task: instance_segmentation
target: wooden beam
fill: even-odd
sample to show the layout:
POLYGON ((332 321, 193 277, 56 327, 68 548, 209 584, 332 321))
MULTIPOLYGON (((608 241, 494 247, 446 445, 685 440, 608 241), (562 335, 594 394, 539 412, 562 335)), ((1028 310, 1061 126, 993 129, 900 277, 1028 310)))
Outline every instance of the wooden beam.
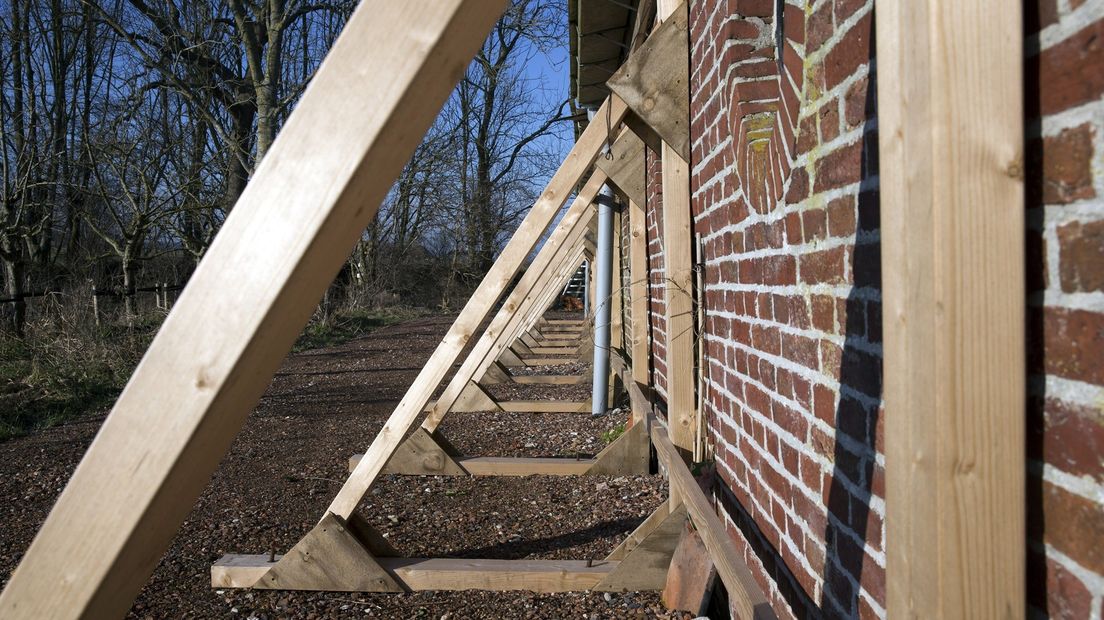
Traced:
MULTIPOLYGON (((556 270, 559 262, 575 251, 578 240, 594 213, 593 198, 604 183, 605 176, 597 170, 587 182, 495 316, 476 342, 440 396, 433 412, 423 421, 422 426, 432 433, 459 397, 465 384, 482 373, 491 362, 501 358, 501 352, 507 350, 521 328, 522 313, 533 303, 533 290, 543 285, 556 270)), ((527 365, 531 365, 524 357, 518 356, 527 365)))
POLYGON ((586 474, 595 463, 596 459, 549 458, 481 457, 471 457, 462 459, 463 466, 474 476, 508 476, 553 475, 565 476, 586 474))
POLYGON ((324 292, 505 5, 505 0, 364 1, 354 12, 229 216, 0 597, 0 617, 75 618, 121 617, 130 606, 324 292))
POLYGON ((534 357, 522 359, 524 366, 531 367, 557 365, 580 362, 579 358, 571 357, 534 357))
POLYGON ((658 17, 663 21, 607 82, 607 86, 627 103, 635 115, 647 123, 674 152, 686 162, 690 159, 689 114, 689 46, 688 11, 686 3, 672 0, 658 0, 658 17))
POLYGON ((671 513, 675 503, 669 498, 654 511, 609 554, 605 559, 620 561, 663 523, 671 513))
MULTIPOLYGON (((579 181, 594 163, 607 139, 602 127, 592 123, 581 135, 575 145, 501 253, 477 290, 469 300, 448 334, 408 390, 406 395, 374 440, 360 463, 331 503, 329 511, 345 517, 352 513, 420 413, 467 343, 499 298, 579 181)), ((625 112, 625 104, 615 97, 610 97, 598 112, 620 121, 625 112)))
MULTIPOLYGON (((492 364, 511 348, 502 349, 505 343, 512 342, 523 328, 524 316, 529 315, 534 323, 544 314, 544 304, 550 304, 555 295, 571 277, 581 260, 577 251, 570 256, 571 248, 576 246, 580 234, 585 227, 585 220, 580 219, 573 224, 565 217, 565 221, 561 221, 561 226, 571 228, 567 238, 561 245, 555 236, 543 251, 552 253, 551 259, 540 253, 530 270, 544 269, 535 282, 520 282, 510 298, 521 298, 514 306, 504 305, 494 320, 484 333, 450 383, 450 387, 470 373, 475 377, 481 377, 492 364), (547 288, 544 296, 534 296, 533 289, 541 285, 543 279, 547 288), (557 268, 561 271, 557 279, 546 278, 546 274, 557 268)), ((456 408, 443 400, 423 422, 422 426, 431 432, 438 427, 447 413, 456 408)), ((526 358, 518 356, 518 362, 527 365, 526 358)), ((447 386, 443 398, 451 393, 447 386)), ((588 206, 591 215, 594 210, 588 206)))
POLYGON ((644 205, 646 197, 645 160, 644 162, 645 144, 633 131, 625 129, 615 142, 610 152, 610 157, 600 157, 595 164, 605 171, 611 182, 632 201, 644 205))
MULTIPOLYGON (((622 219, 624 215, 624 209, 616 209, 613 214, 612 277, 611 306, 611 334, 610 347, 616 350, 623 350, 623 305, 624 293, 622 255, 622 219)), ((610 381, 610 388, 612 392, 614 383, 610 381)), ((608 402, 613 402, 612 396, 608 402)))
POLYGON ((591 378, 586 375, 518 375, 513 377, 514 382, 522 384, 551 384, 572 385, 585 382, 591 378))
POLYGON ((683 503, 716 565, 718 572, 729 594, 730 602, 740 618, 768 619, 776 617, 766 597, 762 592, 746 564, 742 561, 743 555, 736 547, 713 508, 683 460, 681 454, 670 441, 667 430, 658 424, 653 424, 651 432, 652 440, 660 459, 666 466, 670 479, 671 495, 683 503))
POLYGON ((995 11, 983 0, 951 2, 889 0, 878 4, 876 14, 882 281, 883 290, 886 495, 887 610, 890 617, 1025 617, 1024 419, 1025 405, 1024 171, 1021 4, 1012 2, 995 11))
POLYGON ((575 346, 537 346, 529 348, 533 354, 548 355, 566 355, 573 354, 576 348, 575 346))
POLYGON ((577 244, 577 229, 566 243, 564 248, 557 250, 552 262, 560 262, 559 273, 548 279, 543 293, 531 293, 525 297, 515 312, 494 325, 496 333, 488 335, 489 343, 477 344, 470 355, 476 376, 484 372, 499 349, 507 343, 514 341, 520 333, 527 333, 535 328, 536 323, 554 301, 557 294, 571 277, 572 272, 581 262, 581 255, 579 251, 569 255, 569 247, 577 244), (499 327, 504 322, 505 326, 499 327))
POLYGON ((597 462, 586 472, 591 475, 607 475, 616 476, 649 474, 651 450, 647 428, 642 424, 634 424, 603 449, 595 458, 597 462))
MULTIPOLYGON (((507 412, 522 413, 590 413, 591 401, 542 401, 514 400, 512 401, 502 401, 498 403, 502 410, 507 412)), ((565 363, 571 360, 563 360, 559 363, 565 363)))
POLYGON ((687 513, 685 507, 679 505, 657 524, 655 528, 628 552, 615 570, 610 572, 594 589, 598 591, 611 591, 615 592, 661 590, 665 585, 671 559, 687 520, 687 513))
MULTIPOLYGON (((360 592, 402 592, 403 589, 390 573, 384 569, 368 547, 344 520, 328 513, 293 549, 274 563, 266 562, 268 569, 251 587, 262 589, 360 592), (325 561, 313 561, 314 558, 325 558, 325 561)), ((371 539, 387 542, 363 522, 362 527, 371 531, 371 539)))
MULTIPOLYGON (((463 471, 456 471, 450 468, 443 468, 436 470, 427 470, 420 461, 405 461, 396 463, 394 459, 388 463, 385 473, 412 475, 467 475, 484 477, 489 476, 520 476, 539 475, 574 476, 587 474, 598 461, 592 458, 576 459, 561 457, 455 457, 453 460, 463 471)), ((350 472, 354 469, 364 455, 357 454, 349 458, 350 472)), ((416 432, 425 430, 418 428, 416 432)))
MULTIPOLYGON (((630 303, 631 331, 630 351, 632 375, 626 383, 632 382, 647 385, 650 381, 650 353, 648 335, 648 326, 650 319, 648 315, 648 288, 647 247, 645 215, 640 205, 631 202, 629 207, 630 257, 629 261, 630 277, 629 293, 630 303)), ((643 418, 643 412, 634 406, 633 410, 638 420, 643 418)))
MULTIPOLYGON (((500 560, 445 558, 377 558, 378 563, 407 591, 457 590, 528 591, 547 593, 590 590, 618 567, 619 562, 602 560, 591 562, 584 560, 500 560)), ((222 588, 252 588, 265 574, 271 565, 268 555, 225 555, 211 567, 212 586, 222 588)))
MULTIPOLYGON (((696 433, 694 361, 693 271, 692 250, 692 218, 690 202, 690 182, 688 158, 681 157, 666 140, 662 148, 663 232, 665 287, 667 409, 670 418, 671 441, 689 454, 694 452, 696 433)), ((653 35, 671 32, 666 37, 666 54, 676 54, 673 48, 676 39, 684 51, 688 46, 688 34, 683 23, 669 30, 664 22, 653 35)), ((668 0, 658 0, 658 13, 661 19, 680 20, 685 18, 686 4, 668 0)), ((679 121, 689 123, 688 110, 680 109, 669 113, 685 114, 679 121)), ((688 93, 688 82, 681 82, 681 87, 688 93)), ((640 52, 647 48, 647 41, 640 52)), ((650 66, 645 70, 657 70, 650 66)))

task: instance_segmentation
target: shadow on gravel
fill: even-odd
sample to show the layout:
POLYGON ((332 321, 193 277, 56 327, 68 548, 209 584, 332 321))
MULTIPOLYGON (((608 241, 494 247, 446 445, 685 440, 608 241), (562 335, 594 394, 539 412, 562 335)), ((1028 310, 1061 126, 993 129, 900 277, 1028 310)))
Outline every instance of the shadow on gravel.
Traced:
MULTIPOLYGON (((510 541, 482 547, 456 550, 446 557, 493 559, 524 559, 530 556, 565 549, 584 546, 596 540, 626 535, 642 523, 646 517, 634 517, 603 521, 581 530, 538 539, 510 541)), ((583 557, 573 559, 589 559, 583 557)))

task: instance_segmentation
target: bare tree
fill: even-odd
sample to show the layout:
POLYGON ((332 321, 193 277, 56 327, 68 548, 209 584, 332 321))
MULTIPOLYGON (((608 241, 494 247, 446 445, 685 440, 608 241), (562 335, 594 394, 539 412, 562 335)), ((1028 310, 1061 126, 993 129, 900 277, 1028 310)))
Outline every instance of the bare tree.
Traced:
POLYGON ((468 262, 474 276, 480 276, 490 268, 503 234, 512 229, 519 214, 527 208, 538 190, 532 181, 546 176, 555 159, 539 147, 538 142, 552 133, 555 126, 571 119, 567 96, 556 105, 543 93, 539 81, 525 73, 526 63, 563 39, 566 22, 560 3, 544 0, 515 0, 480 49, 451 101, 450 113, 460 134, 461 188, 464 245, 469 248, 468 262))
POLYGON ((162 121, 169 113, 167 99, 162 96, 146 100, 128 115, 124 116, 89 149, 97 187, 98 209, 85 217, 87 224, 107 245, 120 265, 125 312, 128 322, 134 318, 133 296, 135 292, 137 268, 156 249, 152 242, 168 217, 178 208, 183 188, 168 175, 173 171, 169 155, 178 145, 176 136, 167 131, 169 125, 162 121))

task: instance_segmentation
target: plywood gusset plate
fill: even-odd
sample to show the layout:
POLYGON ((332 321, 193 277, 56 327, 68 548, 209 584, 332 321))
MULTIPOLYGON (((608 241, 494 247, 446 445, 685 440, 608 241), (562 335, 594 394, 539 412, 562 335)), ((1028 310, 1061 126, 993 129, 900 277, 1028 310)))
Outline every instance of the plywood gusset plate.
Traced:
MULTIPOLYGON (((625 101, 635 115, 650 127, 686 161, 690 161, 689 112, 689 86, 688 11, 686 3, 682 3, 648 38, 607 82, 608 87, 625 101)), ((595 122, 602 122, 597 116, 595 122)))

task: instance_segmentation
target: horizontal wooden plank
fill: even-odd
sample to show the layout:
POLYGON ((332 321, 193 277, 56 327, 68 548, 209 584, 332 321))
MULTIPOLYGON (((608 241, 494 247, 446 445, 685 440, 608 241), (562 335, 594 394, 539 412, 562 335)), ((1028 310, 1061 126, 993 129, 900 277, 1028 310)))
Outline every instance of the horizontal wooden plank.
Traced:
POLYGON ((653 424, 651 435, 657 454, 666 467, 669 474, 672 498, 678 497, 686 506, 696 529, 700 535, 716 565, 717 570, 729 594, 733 607, 741 618, 765 619, 776 617, 771 606, 743 560, 743 556, 732 541, 709 500, 705 495, 670 439, 667 430, 658 424, 653 424))
POLYGON ((571 355, 575 353, 577 349, 577 346, 531 346, 530 350, 533 354, 542 355, 571 355))
MULTIPOLYGON (((540 475, 585 475, 597 461, 597 459, 576 459, 564 457, 540 457, 536 458, 516 457, 458 457, 454 460, 472 476, 517 476, 540 475)), ((353 471, 363 456, 362 454, 355 454, 349 458, 348 468, 353 471)), ((442 473, 441 475, 456 475, 454 474, 442 473)))
MULTIPOLYGON (((377 558, 378 563, 407 589, 413 591, 450 590, 530 591, 546 593, 589 590, 600 582, 620 564, 616 561, 596 560, 589 567, 586 560, 514 560, 435 558, 377 558)), ((211 568, 211 582, 213 587, 226 588, 249 588, 258 582, 274 563, 264 554, 224 555, 211 568)))
POLYGON ((596 463, 596 459, 548 458, 487 457, 458 458, 461 465, 473 476, 516 476, 539 475, 584 475, 596 463))
POLYGON ((585 382, 591 378, 587 375, 513 375, 513 382, 521 384, 540 384, 563 385, 571 385, 585 382))
POLYGON ((591 413, 591 401, 538 401, 516 400, 499 402, 499 406, 503 411, 519 413, 591 413))
POLYGON ((529 367, 544 366, 550 366, 574 363, 581 361, 575 357, 526 357, 521 359, 525 366, 529 367))

